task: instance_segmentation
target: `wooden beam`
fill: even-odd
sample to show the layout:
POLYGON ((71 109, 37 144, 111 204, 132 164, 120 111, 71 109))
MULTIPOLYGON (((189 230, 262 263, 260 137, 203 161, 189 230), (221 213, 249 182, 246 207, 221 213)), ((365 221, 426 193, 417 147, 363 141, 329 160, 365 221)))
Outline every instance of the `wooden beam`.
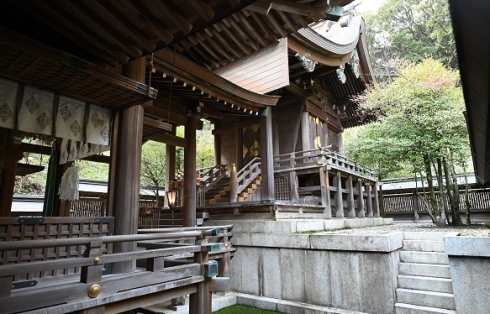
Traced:
POLYGON ((21 144, 19 148, 20 151, 25 152, 37 154, 47 155, 51 155, 52 153, 52 147, 50 146, 34 145, 36 144, 21 143, 21 144))
POLYGON ((203 117, 210 118, 222 119, 223 118, 223 114, 222 111, 216 108, 211 107, 207 106, 203 106, 205 107, 200 107, 200 112, 203 117))
POLYGON ((204 1, 200 0, 190 0, 196 10, 206 22, 209 22, 214 18, 215 14, 214 10, 204 1))
POLYGON ((237 128, 243 128, 251 126, 257 124, 259 124, 259 120, 258 117, 254 117, 244 120, 240 121, 235 124, 232 124, 221 127, 215 128, 212 133, 215 134, 221 134, 230 131, 234 130, 237 128))
POLYGON ((92 155, 84 158, 83 159, 83 160, 95 162, 100 163, 110 164, 111 162, 111 156, 103 155, 92 155))
POLYGON ((185 125, 187 122, 185 115, 182 115, 171 110, 169 115, 169 111, 167 109, 163 109, 159 107, 153 106, 146 106, 144 107, 145 115, 160 119, 166 120, 170 120, 167 122, 177 125, 185 125))
POLYGON ((316 18, 316 19, 324 17, 326 12, 330 7, 328 0, 319 1, 315 1, 315 5, 296 3, 292 1, 284 0, 258 0, 253 4, 247 7, 247 9, 258 13, 264 14, 268 14, 271 9, 273 9, 290 13, 295 14, 316 18))
POLYGON ((183 147, 187 147, 187 142, 185 138, 178 137, 174 135, 168 134, 156 134, 148 137, 149 140, 151 140, 173 146, 183 147))
POLYGON ((143 120, 143 124, 147 126, 151 126, 158 129, 162 130, 169 131, 172 129, 172 125, 169 123, 164 122, 145 116, 144 116, 143 120))

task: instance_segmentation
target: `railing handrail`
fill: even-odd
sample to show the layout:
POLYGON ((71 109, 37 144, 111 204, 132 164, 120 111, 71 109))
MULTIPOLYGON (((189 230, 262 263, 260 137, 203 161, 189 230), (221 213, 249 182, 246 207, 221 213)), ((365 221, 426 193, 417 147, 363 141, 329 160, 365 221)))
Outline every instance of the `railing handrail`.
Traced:
POLYGON ((202 235, 204 231, 184 231, 186 232, 172 233, 160 233, 144 234, 122 235, 118 235, 94 237, 63 238, 57 239, 50 239, 28 240, 0 242, 0 251, 9 250, 35 249, 39 248, 56 247, 69 246, 86 245, 97 240, 103 243, 108 243, 129 242, 147 240, 175 239, 188 238, 195 238, 202 235))
POLYGON ((252 183, 254 179, 256 179, 261 173, 260 163, 261 159, 260 157, 255 157, 237 173, 237 196, 246 189, 248 185, 252 183), (245 179, 249 179, 246 183, 245 179))
POLYGON ((342 169, 343 168, 347 170, 358 172, 361 174, 366 174, 371 177, 375 178, 375 171, 367 167, 365 167, 341 154, 324 147, 319 148, 282 154, 274 156, 274 163, 279 163, 279 167, 285 163, 289 163, 289 166, 294 167, 304 165, 314 164, 320 166, 327 164, 337 166, 342 169), (325 158, 324 162, 319 163, 318 158, 325 158), (306 158, 308 162, 304 162, 306 158))
POLYGON ((250 168, 251 165, 256 163, 262 159, 260 157, 256 157, 254 158, 237 172, 237 177, 240 178, 247 169, 250 168))

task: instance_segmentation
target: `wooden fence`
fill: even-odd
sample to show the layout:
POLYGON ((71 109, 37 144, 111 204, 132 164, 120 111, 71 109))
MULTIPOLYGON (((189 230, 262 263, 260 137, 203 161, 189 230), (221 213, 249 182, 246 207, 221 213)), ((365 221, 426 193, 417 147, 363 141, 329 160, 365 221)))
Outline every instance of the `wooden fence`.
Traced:
MULTIPOLYGON (((427 192, 420 192, 416 194, 414 193, 386 194, 383 195, 383 206, 386 214, 392 214, 403 213, 407 214, 417 212, 427 213, 429 201, 427 192)), ((470 211, 490 211, 490 190, 484 189, 474 189, 468 191, 468 198, 470 205, 470 211)), ((465 200, 465 191, 460 191, 460 205, 459 209, 462 213, 467 211, 465 200)), ((447 196, 445 195, 443 199, 448 209, 450 208, 447 196)), ((438 204, 441 204, 441 197, 436 191, 436 197, 438 204)))

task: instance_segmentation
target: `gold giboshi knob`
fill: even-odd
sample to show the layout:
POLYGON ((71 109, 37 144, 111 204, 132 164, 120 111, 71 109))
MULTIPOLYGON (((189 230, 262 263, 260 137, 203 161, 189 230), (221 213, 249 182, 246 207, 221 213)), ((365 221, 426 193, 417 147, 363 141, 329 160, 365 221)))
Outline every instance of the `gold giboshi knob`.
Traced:
POLYGON ((95 257, 93 261, 94 265, 98 265, 100 262, 100 257, 95 257))
POLYGON ((98 296, 100 294, 101 290, 101 286, 98 284, 94 284, 89 288, 87 293, 90 298, 94 298, 98 296))

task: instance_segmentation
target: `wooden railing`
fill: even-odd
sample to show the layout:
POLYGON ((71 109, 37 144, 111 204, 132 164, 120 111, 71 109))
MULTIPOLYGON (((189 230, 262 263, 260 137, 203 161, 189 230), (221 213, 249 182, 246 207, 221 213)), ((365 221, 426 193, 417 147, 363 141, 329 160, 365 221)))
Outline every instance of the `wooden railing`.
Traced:
MULTIPOLYGON (((227 169, 227 165, 217 165, 205 168, 197 169, 196 174, 196 206, 201 207, 205 206, 205 193, 224 177, 226 176, 227 169)), ((179 179, 171 182, 169 182, 169 189, 176 192, 176 199, 174 207, 182 207, 183 205, 184 194, 183 189, 183 180, 179 179)))
POLYGON ((239 194, 241 193, 257 178, 261 175, 261 165, 259 157, 256 157, 250 161, 250 162, 237 172, 235 165, 233 165, 230 174, 230 202, 236 202, 239 194))
POLYGON ((107 199, 101 198, 82 197, 77 200, 71 201, 70 216, 73 217, 98 217, 107 216, 107 199))
MULTIPOLYGON (((420 193, 383 194, 383 204, 385 213, 413 213, 414 211, 423 212, 427 212, 429 204, 428 196, 428 192, 418 192, 420 193)), ((490 210, 490 190, 484 189, 479 189, 475 190, 470 190, 468 194, 468 198, 471 210, 480 211, 486 211, 490 210)), ((460 190, 460 204, 459 211, 466 211, 465 196, 465 190, 460 190)), ((436 199, 439 205, 441 203, 441 198, 438 192, 436 192, 436 199)), ((449 207, 449 202, 447 196, 444 196, 444 201, 447 209, 449 207)))
POLYGON ((261 173, 261 165, 260 161, 261 161, 260 157, 256 157, 250 161, 250 162, 237 172, 237 195, 244 191, 261 173))
POLYGON ((0 242, 0 252, 8 255, 12 252, 30 252, 34 254, 52 251, 57 252, 61 248, 75 248, 85 247, 80 256, 58 259, 56 253, 53 260, 14 262, 0 266, 0 301, 2 313, 17 313, 38 309, 42 312, 64 313, 95 308, 97 313, 111 313, 124 312, 140 306, 155 303, 181 295, 194 294, 190 306, 194 313, 211 313, 211 294, 196 292, 201 291, 218 291, 227 290, 228 278, 210 278, 220 266, 208 261, 209 253, 226 255, 233 251, 228 240, 231 229, 230 225, 218 228, 213 227, 172 230, 163 232, 146 234, 30 240, 25 240, 0 242), (151 241, 163 245, 145 250, 122 253, 104 254, 103 248, 116 243, 133 242, 138 241, 151 241), (103 275, 103 265, 114 263, 134 263, 138 260, 145 261, 143 269, 129 273, 103 275), (15 278, 25 278, 24 274, 46 272, 54 274, 51 278, 39 278, 19 281, 15 278), (64 269, 80 269, 79 272, 69 274, 65 273, 64 269), (222 241, 214 245, 216 238, 222 241))
POLYGON ((222 178, 226 176, 227 169, 227 165, 216 165, 211 167, 203 168, 197 170, 197 174, 199 175, 200 181, 201 182, 200 186, 202 186, 205 192, 207 191, 215 185, 215 183, 222 179, 222 178))
POLYGON ((371 180, 375 181, 375 174, 374 170, 364 167, 340 154, 322 147, 317 149, 295 152, 274 156, 274 170, 276 173, 287 172, 293 170, 297 171, 314 167, 325 166, 371 180))

